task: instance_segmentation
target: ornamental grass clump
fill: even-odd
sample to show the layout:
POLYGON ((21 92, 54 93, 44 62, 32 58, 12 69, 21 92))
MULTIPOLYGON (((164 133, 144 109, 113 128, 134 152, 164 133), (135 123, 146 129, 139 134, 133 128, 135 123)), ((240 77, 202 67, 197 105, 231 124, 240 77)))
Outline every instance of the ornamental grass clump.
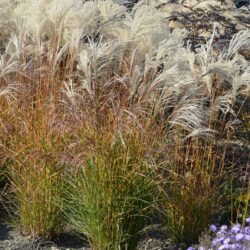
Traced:
POLYGON ((178 243, 182 242, 188 244, 197 242, 201 234, 213 221, 221 213, 229 210, 233 211, 235 207, 231 206, 230 200, 238 191, 234 181, 239 178, 240 174, 250 168, 241 165, 237 165, 233 158, 235 154, 231 151, 232 160, 227 159, 231 147, 226 143, 236 136, 231 126, 237 123, 238 114, 235 110, 239 101, 238 97, 244 89, 248 91, 249 81, 245 78, 248 74, 246 70, 242 75, 240 72, 241 56, 237 54, 237 50, 244 42, 244 38, 249 37, 249 31, 240 33, 232 39, 228 49, 220 53, 216 52, 213 46, 213 37, 207 43, 198 50, 194 60, 198 63, 197 68, 200 72, 200 83, 202 87, 193 90, 187 98, 188 93, 180 100, 172 114, 172 118, 168 123, 176 125, 169 128, 168 140, 174 142, 174 147, 163 148, 165 160, 159 165, 162 167, 161 184, 163 199, 161 203, 161 208, 166 220, 166 233, 178 243), (186 102, 186 106, 177 107, 182 102, 186 102), (231 69, 230 77, 225 74, 231 69))
POLYGON ((213 220, 223 209, 226 194, 224 189, 226 185, 230 184, 230 177, 229 172, 226 172, 224 164, 223 154, 214 150, 211 144, 192 139, 191 141, 179 148, 176 147, 171 151, 173 156, 169 163, 166 162, 162 169, 162 179, 161 186, 163 193, 163 198, 160 204, 165 220, 165 226, 166 234, 170 236, 175 242, 180 243, 191 244, 197 242, 200 236, 213 220))
MULTIPOLYGON (((159 198, 157 206, 165 216, 163 220, 168 233, 176 242, 185 241, 189 244, 197 240, 199 235, 217 214, 235 197, 235 188, 242 189, 238 174, 249 170, 240 168, 237 163, 228 159, 228 145, 237 140, 236 131, 250 88, 250 72, 248 62, 237 50, 247 47, 250 35, 249 30, 242 31, 235 35, 230 43, 221 50, 215 42, 217 26, 205 45, 198 46, 195 52, 183 41, 187 36, 187 31, 178 29, 170 31, 164 16, 154 5, 153 1, 139 1, 128 12, 125 1, 39 0, 4 1, 0 2, 0 166, 5 166, 7 179, 13 195, 19 226, 26 235, 48 237, 60 229, 62 211, 77 229, 86 234, 95 249, 105 249, 134 248, 137 241, 136 231, 142 231, 145 217, 156 201, 152 198, 157 183, 159 198)), ((239 197, 248 203, 248 195, 239 197)), ((243 119, 247 122, 247 116, 243 115, 243 119)))
POLYGON ((68 175, 65 190, 65 214, 71 225, 86 236, 94 250, 104 249, 136 249, 139 237, 143 231, 147 218, 151 214, 154 202, 157 196, 156 189, 156 185, 153 178, 153 171, 152 167, 145 157, 145 150, 147 147, 143 138, 137 131, 128 131, 122 134, 122 138, 114 134, 110 131, 101 130, 97 132, 84 131, 87 133, 83 146, 85 149, 89 148, 86 156, 86 160, 83 165, 79 165, 77 169, 68 175))
MULTIPOLYGON (((9 114, 9 118, 14 119, 12 125, 13 131, 9 131, 8 135, 5 136, 4 144, 1 145, 1 149, 5 153, 5 157, 7 162, 8 180, 10 184, 11 199, 11 211, 15 221, 19 225, 21 232, 25 235, 30 235, 34 237, 49 238, 55 233, 61 230, 62 224, 62 204, 57 202, 62 195, 61 190, 64 181, 63 166, 60 162, 60 154, 63 152, 62 139, 59 132, 51 128, 52 117, 48 110, 37 102, 36 112, 33 112, 22 109, 9 114), (14 117, 17 115, 22 120, 18 121, 14 117)), ((25 107, 28 109, 31 107, 25 107)))
MULTIPOLYGON (((62 195, 61 190, 63 179, 61 172, 61 170, 52 159, 48 160, 44 160, 42 155, 40 160, 36 159, 30 153, 19 157, 28 157, 25 159, 20 159, 19 165, 15 160, 13 163, 11 171, 12 171, 10 178, 11 179, 12 191, 15 194, 14 197, 13 207, 17 209, 15 217, 17 224, 20 225, 20 229, 23 235, 29 235, 33 237, 40 237, 44 239, 48 239, 55 234, 61 231, 64 225, 62 218, 62 205, 57 202, 62 195)), ((52 157, 49 153, 46 157, 52 157)))
POLYGON ((24 235, 30 235, 34 237, 49 238, 55 233, 61 230, 62 222, 61 218, 62 204, 57 203, 61 194, 61 188, 63 181, 63 165, 60 160, 64 148, 63 143, 63 130, 60 126, 59 95, 60 79, 64 77, 60 72, 59 66, 49 70, 43 68, 51 68, 51 63, 45 55, 33 54, 21 45, 23 39, 12 36, 13 40, 10 41, 7 49, 2 57, 3 68, 1 78, 2 91, 0 97, 1 112, 0 115, 1 122, 0 135, 1 160, 5 165, 9 184, 10 182, 11 204, 10 208, 16 222, 24 235), (26 61, 32 56, 31 63, 26 61), (12 55, 10 60, 4 60, 12 55))
POLYGON ((4 43, 5 47, 0 59, 0 105, 1 109, 0 116, 0 146, 1 152, 0 161, 5 163, 11 196, 9 198, 11 205, 10 209, 17 225, 23 234, 47 239, 62 230, 63 225, 62 216, 62 204, 57 201, 62 200, 62 187, 64 179, 63 156, 64 152, 64 140, 67 136, 62 123, 61 93, 60 88, 72 70, 71 57, 64 57, 68 49, 67 44, 61 44, 61 38, 60 28, 53 26, 53 20, 59 27, 63 17, 63 13, 57 15, 51 21, 53 27, 49 37, 45 39, 47 25, 43 25, 38 19, 36 23, 31 15, 34 5, 28 5, 24 12, 18 12, 27 3, 23 2, 14 6, 13 15, 13 23, 15 30, 4 43))

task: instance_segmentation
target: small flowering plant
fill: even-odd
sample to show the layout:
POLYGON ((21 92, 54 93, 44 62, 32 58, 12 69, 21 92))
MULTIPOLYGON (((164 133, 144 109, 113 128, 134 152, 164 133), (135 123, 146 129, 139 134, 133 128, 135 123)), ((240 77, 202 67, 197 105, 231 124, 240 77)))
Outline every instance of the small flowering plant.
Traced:
POLYGON ((230 250, 228 249, 237 250, 250 250, 250 217, 246 219, 246 226, 244 227, 240 224, 233 225, 230 229, 228 226, 224 225, 219 228, 218 228, 214 225, 210 225, 210 230, 213 235, 213 237, 210 242, 208 246, 203 246, 203 244, 197 247, 199 248, 191 247, 190 247, 186 250, 230 250))

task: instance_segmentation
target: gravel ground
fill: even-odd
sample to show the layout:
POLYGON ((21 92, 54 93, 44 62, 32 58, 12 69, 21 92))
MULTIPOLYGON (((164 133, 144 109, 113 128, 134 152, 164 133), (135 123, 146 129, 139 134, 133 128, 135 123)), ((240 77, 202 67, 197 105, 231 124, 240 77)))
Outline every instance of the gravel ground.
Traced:
MULTIPOLYGON (((52 241, 44 242, 38 239, 36 240, 29 237, 24 237, 20 235, 19 231, 15 229, 8 225, 0 225, 0 250, 91 250, 91 248, 78 236, 70 232, 59 235, 57 238, 52 239, 52 241)), ((137 250, 174 250, 179 248, 174 246, 171 242, 160 235, 155 234, 146 236, 140 241, 137 250)))
POLYGON ((86 243, 79 237, 71 233, 62 234, 55 238, 51 241, 45 242, 38 239, 33 239, 30 237, 23 237, 16 228, 15 229, 8 225, 0 225, 0 250, 39 250, 66 250, 81 250, 90 250, 86 243))

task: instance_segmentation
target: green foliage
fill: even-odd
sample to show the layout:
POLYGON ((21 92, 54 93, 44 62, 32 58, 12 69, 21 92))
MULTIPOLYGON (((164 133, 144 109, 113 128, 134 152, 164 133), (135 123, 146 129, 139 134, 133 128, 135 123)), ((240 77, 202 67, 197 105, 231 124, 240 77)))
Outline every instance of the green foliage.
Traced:
POLYGON ((57 202, 61 196, 62 177, 60 169, 57 168, 53 160, 48 161, 40 160, 35 162, 26 159, 25 161, 18 165, 12 166, 11 179, 13 189, 15 202, 15 206, 17 209, 18 222, 24 235, 30 235, 34 237, 49 238, 62 229, 63 223, 61 213, 62 209, 62 205, 57 202))
POLYGON ((106 132, 102 136, 97 135, 95 147, 89 156, 87 162, 73 175, 69 177, 66 190, 66 208, 65 213, 70 222, 77 230, 85 234, 89 239, 94 250, 105 249, 135 249, 140 235, 145 225, 145 219, 150 213, 154 200, 156 187, 152 175, 152 170, 143 158, 141 141, 132 134, 125 136, 124 141, 116 137, 113 142, 106 132))

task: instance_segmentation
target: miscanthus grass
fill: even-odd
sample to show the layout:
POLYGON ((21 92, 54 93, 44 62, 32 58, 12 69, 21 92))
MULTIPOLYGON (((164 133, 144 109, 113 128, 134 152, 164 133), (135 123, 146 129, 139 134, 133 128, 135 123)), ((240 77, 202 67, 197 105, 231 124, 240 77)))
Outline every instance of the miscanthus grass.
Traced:
MULTIPOLYGON (((38 237, 48 238, 58 230, 62 225, 61 210, 62 212, 62 204, 58 204, 57 201, 61 195, 61 187, 63 183, 63 168, 58 159, 62 150, 60 134, 56 134, 50 127, 51 117, 49 113, 46 113, 39 108, 45 108, 37 103, 38 107, 34 108, 36 111, 24 112, 24 110, 16 110, 13 114, 18 115, 21 121, 16 121, 12 123, 12 129, 5 138, 7 144, 1 148, 5 153, 6 160, 8 161, 8 171, 7 176, 11 186, 11 192, 14 194, 12 202, 12 211, 15 216, 15 220, 20 226, 21 232, 25 235, 31 235, 34 237, 38 237)), ((25 107, 28 109, 31 107, 25 107)))
POLYGON ((174 241, 186 243, 197 242, 200 236, 208 227, 214 218, 218 218, 219 213, 222 211, 229 192, 226 188, 230 183, 232 176, 230 171, 225 169, 224 160, 225 156, 221 150, 216 152, 213 148, 211 144, 206 143, 202 143, 197 140, 192 140, 186 144, 172 150, 170 149, 168 153, 173 155, 172 160, 169 156, 169 160, 162 164, 162 179, 163 199, 160 205, 163 213, 163 217, 166 221, 165 228, 166 232, 174 241))
MULTIPOLYGON (((247 124, 247 117, 241 115, 249 97, 250 81, 249 63, 238 51, 249 47, 249 30, 241 31, 221 50, 215 42, 217 34, 217 23, 209 40, 194 52, 189 44, 183 46, 183 39, 187 37, 187 31, 177 29, 171 32, 163 16, 150 1, 140 1, 127 12, 125 1, 21 0, 17 1, 3 1, 0 5, 0 50, 0 171, 14 196, 13 205, 19 226, 24 234, 48 238, 64 226, 62 222, 69 223, 88 237, 91 244, 95 249, 132 249, 136 246, 139 232, 143 231, 145 219, 154 209, 163 215, 163 227, 176 242, 184 241, 189 244, 193 243, 218 214, 224 213, 226 218, 233 217, 239 205, 232 202, 238 194, 248 203, 246 182, 240 182, 241 174, 250 171, 248 166, 241 167, 234 158, 228 158, 231 142, 238 144, 247 144, 246 140, 237 138, 240 118, 247 124), (69 221, 61 220, 62 216, 66 216, 69 221), (8 171, 2 172, 2 165, 8 171)), ((248 210, 244 206, 243 217, 248 217, 248 210)))
POLYGON ((65 214, 69 221, 80 232, 87 236, 93 249, 135 249, 139 238, 144 229, 147 218, 152 212, 153 206, 157 196, 157 186, 153 177, 154 171, 152 167, 145 157, 145 150, 147 146, 144 139, 134 131, 129 131, 124 134, 122 138, 116 137, 111 133, 101 129, 99 132, 89 135, 89 130, 87 135, 88 141, 87 146, 84 142, 84 147, 89 147, 90 151, 84 164, 79 166, 74 172, 68 175, 68 181, 65 191, 65 214))

